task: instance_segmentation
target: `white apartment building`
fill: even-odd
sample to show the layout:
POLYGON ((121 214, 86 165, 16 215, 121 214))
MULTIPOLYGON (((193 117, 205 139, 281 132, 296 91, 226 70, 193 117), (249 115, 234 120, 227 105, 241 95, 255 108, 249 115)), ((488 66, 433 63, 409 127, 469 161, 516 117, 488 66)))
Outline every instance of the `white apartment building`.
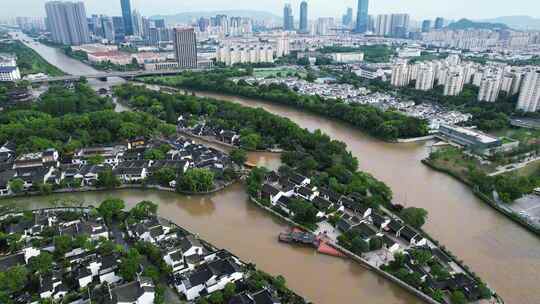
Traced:
POLYGON ((405 63, 395 65, 392 69, 392 71, 391 82, 392 86, 399 87, 403 87, 408 85, 410 79, 409 76, 409 66, 405 63))
POLYGON ((268 45, 260 45, 244 46, 240 45, 235 47, 223 46, 219 48, 216 53, 216 58, 217 62, 221 62, 228 66, 233 65, 237 63, 274 63, 274 50, 272 46, 268 45))
POLYGON ((527 112, 534 112, 540 110, 540 68, 533 68, 526 73, 521 89, 521 92, 518 100, 517 109, 527 112))
POLYGON ((463 89, 463 77, 461 73, 459 72, 449 72, 449 74, 447 75, 444 87, 444 93, 442 93, 446 96, 456 96, 460 94, 463 89))
POLYGON ((416 83, 415 88, 418 90, 427 91, 433 89, 434 85, 435 76, 434 71, 432 65, 428 63, 428 64, 421 63, 419 65, 416 79, 416 83))
POLYGON ((16 56, 9 54, 0 54, 0 81, 16 81, 21 79, 20 71, 16 63, 16 56))
POLYGON ((489 76, 482 79, 479 90, 478 101, 493 102, 497 100, 500 91, 501 83, 499 78, 495 76, 489 76))

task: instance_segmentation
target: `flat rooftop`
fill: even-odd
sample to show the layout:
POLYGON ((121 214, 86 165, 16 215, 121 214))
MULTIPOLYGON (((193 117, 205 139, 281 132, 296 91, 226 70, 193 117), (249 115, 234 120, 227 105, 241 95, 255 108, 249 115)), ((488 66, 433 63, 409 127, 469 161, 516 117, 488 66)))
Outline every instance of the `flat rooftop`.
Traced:
POLYGON ((444 125, 444 127, 448 128, 465 135, 473 137, 481 143, 486 144, 493 143, 499 141, 499 139, 495 137, 476 130, 468 128, 451 125, 444 125))

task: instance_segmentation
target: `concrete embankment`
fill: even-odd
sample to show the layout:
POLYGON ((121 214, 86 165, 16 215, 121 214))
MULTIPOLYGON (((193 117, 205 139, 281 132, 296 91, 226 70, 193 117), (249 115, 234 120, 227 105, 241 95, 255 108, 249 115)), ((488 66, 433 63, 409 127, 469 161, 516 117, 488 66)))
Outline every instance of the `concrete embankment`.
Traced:
MULTIPOLYGON (((355 254, 340 246, 334 242, 326 242, 331 246, 342 252, 347 256, 356 262, 363 267, 372 271, 397 284, 420 299, 429 304, 441 304, 427 295, 388 273, 371 264, 367 261, 361 257, 355 254)), ((291 225, 299 227, 307 231, 313 232, 313 230, 306 227, 297 223, 292 220, 265 206, 256 199, 250 196, 250 200, 262 208, 290 224, 291 225)))

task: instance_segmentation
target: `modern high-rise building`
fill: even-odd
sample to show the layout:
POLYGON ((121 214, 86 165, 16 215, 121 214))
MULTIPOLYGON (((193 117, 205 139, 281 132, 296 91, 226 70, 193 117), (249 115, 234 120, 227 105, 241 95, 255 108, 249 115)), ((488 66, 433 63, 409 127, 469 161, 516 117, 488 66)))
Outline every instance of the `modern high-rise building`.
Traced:
POLYGON ((54 1, 52 2, 47 2, 45 5, 49 29, 51 33, 54 42, 69 45, 81 45, 89 42, 90 34, 89 36, 88 24, 85 7, 83 2, 68 2, 54 1))
POLYGON ((285 4, 283 14, 283 30, 288 31, 293 31, 294 29, 294 17, 292 12, 292 8, 290 4, 285 4))
POLYGON ((102 28, 103 28, 104 38, 108 40, 110 42, 114 42, 115 38, 115 31, 113 21, 111 17, 103 16, 101 16, 102 28))
POLYGON ((356 28, 355 28, 357 33, 364 33, 367 31, 368 23, 369 0, 358 0, 358 6, 356 24, 356 28))
POLYGON ((122 16, 124 24, 124 31, 126 36, 129 36, 134 34, 133 20, 131 6, 131 0, 120 0, 121 4, 122 16))
POLYGON ((354 20, 353 19, 353 9, 350 7, 349 7, 344 15, 343 14, 342 21, 342 25, 348 28, 351 28, 353 24, 354 20))
POLYGON ((142 37, 144 34, 143 22, 141 14, 138 11, 134 10, 132 15, 133 25, 133 34, 137 36, 142 37))
POLYGON ((427 63, 427 64, 422 63, 420 64, 419 64, 417 72, 415 88, 418 90, 427 91, 433 89, 434 85, 435 75, 434 70, 431 64, 427 63))
POLYGON ((391 15, 378 15, 376 20, 375 23, 375 33, 379 36, 389 36, 391 33, 391 27, 392 23, 391 22, 392 20, 391 15))
POLYGON ((409 29, 410 19, 410 18, 408 14, 392 14, 391 17, 391 34, 393 37, 406 38, 409 29))
POLYGON ((479 101, 492 102, 496 101, 499 95, 500 89, 500 79, 495 76, 489 76, 482 79, 479 89, 478 100, 479 101))
POLYGON ((456 96, 460 94, 462 92, 463 88, 463 75, 459 72, 448 72, 448 74, 445 80, 443 96, 456 96))
POLYGON ((424 20, 422 23, 422 32, 426 33, 430 31, 432 27, 432 21, 430 20, 424 20))
POLYGON ((518 100, 517 109, 527 112, 534 112, 540 110, 540 69, 535 68, 531 70, 526 74, 521 88, 521 92, 518 100))
POLYGON ((444 26, 445 22, 444 18, 440 17, 437 17, 435 20, 435 24, 434 28, 437 29, 442 29, 444 26))
POLYGON ((115 37, 114 41, 118 43, 122 42, 124 39, 126 35, 125 26, 124 20, 122 16, 113 16, 112 18, 115 36, 115 37))
POLYGON ((174 43, 175 53, 179 68, 197 68, 197 49, 196 36, 195 32, 193 28, 174 28, 174 43))
POLYGON ((302 1, 300 5, 300 15, 299 32, 302 33, 306 33, 309 31, 308 26, 308 4, 306 1, 302 1))

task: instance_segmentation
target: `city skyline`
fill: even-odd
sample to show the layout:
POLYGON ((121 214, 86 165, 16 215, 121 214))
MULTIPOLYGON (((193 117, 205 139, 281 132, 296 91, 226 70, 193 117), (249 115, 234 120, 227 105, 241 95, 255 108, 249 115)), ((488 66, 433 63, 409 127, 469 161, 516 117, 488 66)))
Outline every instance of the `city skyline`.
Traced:
MULTIPOLYGON (((369 11, 371 15, 397 13, 408 13, 414 18, 420 20, 440 16, 450 19, 468 18, 473 19, 487 19, 501 16, 524 15, 535 17, 531 12, 540 11, 540 2, 533 0, 525 0, 518 6, 508 2, 483 0, 473 1, 459 0, 451 2, 435 2, 428 0, 411 0, 398 6, 394 0, 380 0, 370 4, 369 11)), ((138 0, 132 2, 133 9, 137 9, 147 16, 162 14, 166 15, 187 12, 219 10, 234 10, 241 9, 267 11, 281 17, 284 3, 290 3, 293 8, 293 15, 299 16, 298 10, 301 0, 287 1, 260 0, 256 5, 252 1, 242 0, 235 1, 234 6, 222 1, 212 0, 206 0, 200 1, 188 0, 181 3, 171 0, 155 0, 151 2, 138 0)), ((45 16, 41 6, 45 3, 41 0, 23 0, 15 1, 10 0, 2 4, 4 9, 0 13, 1 18, 17 16, 45 16)), ((314 20, 319 17, 336 17, 341 16, 348 6, 357 9, 357 0, 342 0, 335 2, 329 7, 323 0, 312 0, 307 2, 310 8, 310 19, 314 20)), ((120 1, 84 0, 89 15, 99 13, 111 15, 121 15, 120 1)))

